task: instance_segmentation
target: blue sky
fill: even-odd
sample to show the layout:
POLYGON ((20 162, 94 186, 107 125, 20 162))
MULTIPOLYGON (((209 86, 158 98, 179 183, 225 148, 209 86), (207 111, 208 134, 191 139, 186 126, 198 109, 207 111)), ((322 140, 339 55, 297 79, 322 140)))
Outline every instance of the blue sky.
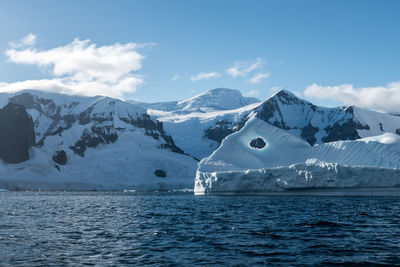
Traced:
MULTIPOLYGON (((216 87, 239 88, 243 93, 265 99, 277 88, 284 88, 295 92, 316 103, 325 105, 354 104, 379 110, 394 111, 400 102, 400 51, 400 1, 203 1, 52 1, 40 1, 0 1, 0 81, 9 84, 27 80, 50 79, 74 75, 74 86, 83 66, 56 73, 57 61, 43 62, 44 51, 67 46, 75 39, 88 40, 97 47, 134 43, 142 45, 131 50, 144 58, 137 59, 140 67, 126 66, 126 73, 117 73, 114 77, 135 79, 130 90, 122 90, 121 97, 149 102, 182 99, 216 87), (31 33, 36 36, 34 44, 20 45, 21 39, 31 33), (36 58, 30 61, 24 58, 27 50, 34 51, 36 58), (11 58, 9 50, 14 49, 15 58, 11 58), (227 70, 236 68, 236 76, 227 70)), ((99 73, 89 79, 99 81, 99 73)), ((106 84, 116 85, 113 81, 107 79, 106 84)), ((125 52, 120 55, 122 62, 125 57, 125 52)))

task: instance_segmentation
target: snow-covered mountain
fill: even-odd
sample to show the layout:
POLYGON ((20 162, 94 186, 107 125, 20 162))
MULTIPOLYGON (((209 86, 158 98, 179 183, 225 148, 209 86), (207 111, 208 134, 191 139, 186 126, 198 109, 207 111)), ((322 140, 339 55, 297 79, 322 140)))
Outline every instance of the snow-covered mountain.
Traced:
MULTIPOLYGON (((163 108, 163 104, 159 103, 148 110, 150 115, 163 122, 166 130, 172 134, 177 145, 185 151, 199 159, 209 156, 220 144, 225 137, 241 129, 250 118, 256 117, 272 125, 287 131, 291 134, 306 141, 311 145, 343 140, 355 140, 364 137, 379 135, 383 133, 400 133, 400 117, 350 106, 346 107, 326 108, 317 106, 296 96, 288 91, 281 90, 263 102, 255 102, 245 106, 241 105, 232 110, 220 109, 208 109, 208 112, 200 112, 199 109, 182 111, 176 106, 172 108, 172 103, 168 101, 168 110, 163 108)), ((238 91, 229 89, 214 89, 219 91, 224 90, 224 96, 231 94, 237 98, 238 91)), ((184 100, 176 103, 201 102, 194 97, 189 100, 184 100)), ((211 95, 213 93, 206 93, 198 96, 211 95)), ((222 98, 214 102, 223 102, 222 98)))
POLYGON ((299 137, 306 141, 311 145, 342 140, 355 140, 364 137, 379 135, 386 132, 395 133, 400 133, 400 120, 398 116, 372 111, 351 106, 344 107, 330 108, 319 107, 309 102, 304 100, 285 90, 281 90, 258 107, 254 111, 257 117, 277 127, 287 131, 295 136, 299 137))
MULTIPOLYGON (((319 151, 320 147, 328 148, 337 141, 350 140, 366 140, 370 137, 386 134, 400 134, 400 117, 393 115, 352 107, 325 108, 316 106, 283 89, 262 103, 254 98, 246 98, 237 90, 218 88, 185 100, 150 104, 131 101, 127 102, 102 96, 90 97, 73 96, 29 90, 8 94, 4 93, 0 94, 0 188, 21 189, 149 189, 192 187, 198 161, 211 155, 229 137, 248 126, 251 121, 257 120, 270 129, 275 129, 294 138, 304 146, 312 147, 308 151, 319 151)), ((263 168, 265 162, 255 160, 251 164, 262 163, 248 168, 263 168)), ((303 164, 310 164, 309 156, 305 159, 292 156, 303 164)), ((257 139, 253 142, 255 146, 263 146, 263 141, 257 139)), ((326 162, 319 158, 318 152, 315 162, 326 162)), ((232 163, 232 170, 238 168, 232 163)), ((384 156, 381 160, 390 160, 384 156)), ((354 155, 355 150, 347 155, 354 155)), ((206 161, 202 161, 203 167, 206 161)))
POLYGON ((245 118, 251 111, 261 103, 258 99, 243 97, 239 90, 221 88, 217 88, 198 95, 192 98, 174 102, 159 103, 142 105, 147 111, 149 115, 163 122, 165 128, 174 138, 175 143, 179 146, 186 152, 198 159, 201 159, 211 154, 219 145, 223 138, 239 129, 245 118))
MULTIPOLYGON (((191 187, 197 161, 177 147, 172 138, 165 130, 162 122, 152 119, 143 107, 107 97, 86 97, 72 96, 34 91, 24 91, 13 94, 0 94, 0 105, 5 106, 4 111, 11 105, 19 109, 21 114, 26 111, 30 116, 35 135, 32 142, 25 146, 25 151, 29 150, 29 160, 13 161, 18 164, 1 163, 0 168, 0 188, 23 189, 99 189, 174 188, 191 187)), ((16 121, 9 125, 5 122, 1 125, 3 132, 5 128, 13 128, 9 131, 19 131, 15 129, 16 121)), ((4 142, 9 142, 13 140, 13 136, 8 135, 4 142)), ((31 129, 21 129, 20 132, 25 132, 31 129)), ((5 157, 1 157, 5 163, 5 157)))

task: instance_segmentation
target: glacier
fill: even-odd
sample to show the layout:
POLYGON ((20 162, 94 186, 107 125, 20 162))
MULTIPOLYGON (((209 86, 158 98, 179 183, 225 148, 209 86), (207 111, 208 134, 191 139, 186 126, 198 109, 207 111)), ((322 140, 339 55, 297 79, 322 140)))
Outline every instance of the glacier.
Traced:
POLYGON ((196 195, 215 194, 255 194, 259 195, 280 194, 319 194, 323 195, 336 194, 382 194, 387 195, 400 194, 400 136, 393 133, 385 133, 381 135, 352 140, 336 141, 312 146, 307 142, 277 127, 273 126, 258 118, 253 116, 241 130, 225 138, 219 148, 199 163, 196 174, 194 191, 196 195), (261 148, 255 148, 249 145, 255 138, 260 138, 265 141, 265 146, 261 148))

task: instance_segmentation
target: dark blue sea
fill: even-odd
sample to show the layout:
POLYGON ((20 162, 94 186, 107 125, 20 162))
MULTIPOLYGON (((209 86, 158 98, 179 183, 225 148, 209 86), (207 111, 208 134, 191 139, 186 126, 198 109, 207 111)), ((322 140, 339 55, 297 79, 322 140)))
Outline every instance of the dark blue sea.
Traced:
POLYGON ((400 198, 372 197, 217 197, 197 197, 189 193, 55 192, 1 192, 0 197, 0 266, 25 266, 101 265, 110 266, 139 265, 175 266, 210 265, 288 265, 303 266, 400 264, 400 198))

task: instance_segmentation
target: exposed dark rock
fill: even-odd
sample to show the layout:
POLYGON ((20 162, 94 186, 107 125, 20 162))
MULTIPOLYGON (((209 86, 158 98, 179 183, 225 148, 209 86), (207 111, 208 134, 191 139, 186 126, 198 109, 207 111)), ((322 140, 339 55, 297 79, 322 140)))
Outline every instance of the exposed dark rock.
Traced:
POLYGON ((31 94, 26 92, 19 95, 13 96, 15 97, 10 98, 9 102, 23 106, 27 109, 35 109, 42 113, 43 113, 43 111, 39 102, 35 101, 35 97, 31 94))
POLYGON ((254 148, 261 149, 265 147, 266 146, 266 142, 260 137, 258 137, 252 140, 251 141, 249 145, 254 148))
MULTIPOLYGON (((320 140, 325 143, 342 140, 355 140, 361 138, 356 130, 368 130, 370 129, 369 125, 364 125, 352 119, 348 119, 347 121, 340 121, 336 122, 333 126, 329 126, 324 129, 329 134, 320 140)), ((354 117, 354 110, 352 106, 348 106, 345 111, 350 117, 354 117)))
POLYGON ((235 131, 230 127, 231 123, 232 122, 221 120, 217 122, 215 126, 212 127, 205 130, 205 136, 210 139, 219 142, 217 143, 221 143, 224 138, 229 135, 233 133, 235 131))
POLYGON ((55 162, 61 165, 65 165, 67 162, 67 156, 65 151, 63 150, 59 151, 56 151, 56 152, 53 156, 52 158, 54 162, 55 162))
POLYGON ((167 143, 165 144, 161 144, 160 147, 162 149, 168 149, 172 151, 173 152, 181 154, 185 154, 183 150, 182 150, 174 144, 172 145, 167 143))
MULTIPOLYGON (((95 104, 91 106, 79 114, 68 114, 62 115, 62 108, 71 109, 80 103, 74 102, 61 106, 57 106, 53 100, 42 98, 28 92, 10 98, 10 102, 25 106, 27 108, 36 110, 41 114, 49 117, 52 121, 46 131, 38 134, 42 139, 47 136, 58 135, 72 127, 74 123, 78 121, 82 125, 86 125, 93 121, 94 125, 105 122, 113 122, 113 112, 105 113, 93 113, 95 104)), ((162 144, 159 148, 168 149, 177 153, 184 153, 183 150, 176 146, 171 136, 166 133, 161 122, 154 120, 147 114, 136 114, 136 117, 120 118, 123 121, 136 127, 145 129, 145 134, 157 140, 164 140, 166 144, 162 144)), ((95 146, 100 143, 107 143, 108 134, 104 135, 97 133, 95 129, 91 138, 88 132, 83 134, 81 140, 71 147, 74 152, 83 156, 86 147, 95 146)), ((115 133, 111 135, 114 139, 118 138, 116 131, 124 129, 116 129, 111 126, 106 126, 112 128, 115 133)), ((116 101, 110 101, 109 105, 115 105, 116 101)), ((43 142, 37 144, 41 146, 43 142)), ((100 127, 94 126, 101 129, 103 126, 100 127)))
POLYGON ((301 133, 301 137, 311 145, 314 145, 317 140, 315 137, 315 135, 319 130, 319 128, 318 127, 314 127, 310 122, 307 126, 302 129, 301 133))
MULTIPOLYGON (((74 115, 70 114, 65 115, 61 117, 61 107, 56 105, 51 99, 40 98, 30 93, 26 92, 19 95, 10 98, 10 102, 21 105, 28 109, 33 109, 37 110, 40 114, 44 115, 52 119, 52 123, 49 126, 45 133, 41 133, 43 137, 51 135, 59 134, 63 131, 69 129, 77 119, 74 115)), ((77 105, 77 102, 73 102, 68 106, 72 107, 77 105)), ((38 123, 38 121, 35 122, 38 123)))
POLYGON ((164 149, 168 149, 176 153, 184 154, 184 151, 177 146, 174 142, 172 137, 166 133, 163 127, 163 123, 157 120, 155 121, 151 119, 150 115, 146 114, 142 114, 141 116, 135 119, 123 118, 119 118, 123 121, 136 127, 145 129, 145 134, 151 137, 156 140, 160 140, 160 136, 166 143, 165 144, 161 144, 160 148, 164 149))
POLYGON ((44 144, 44 138, 40 139, 35 145, 35 147, 38 147, 39 148, 43 146, 44 144))
POLYGON ((316 106, 310 103, 300 99, 294 95, 285 90, 281 90, 273 97, 264 102, 257 110, 257 118, 261 119, 270 124, 282 129, 287 130, 293 129, 286 124, 283 115, 279 106, 279 103, 286 105, 293 105, 304 106, 302 107, 308 106, 315 112, 317 110, 316 106), (272 120, 273 116, 276 119, 272 120))
POLYGON ((79 114, 79 124, 84 125, 88 124, 90 121, 90 115, 93 109, 93 107, 91 107, 87 109, 86 110, 79 114))
POLYGON ((35 144, 35 133, 32 117, 27 113, 25 108, 21 105, 10 103, 0 110, 0 158, 7 163, 19 163, 29 159, 29 148, 35 144))
MULTIPOLYGON (((313 116, 312 112, 320 112, 315 105, 298 98, 294 95, 284 90, 282 90, 273 97, 264 102, 261 106, 256 109, 257 113, 257 117, 274 126, 284 130, 299 129, 295 127, 289 127, 285 121, 285 117, 280 108, 282 105, 294 105, 299 106, 301 111, 303 112, 309 108, 311 109, 311 113, 307 112, 303 114, 304 118, 308 124, 304 128, 300 128, 301 132, 300 134, 302 138, 313 146, 317 141, 315 134, 321 130, 311 124, 311 119, 313 116), (306 119, 306 118, 308 118, 308 123, 306 119)), ((364 125, 354 120, 354 108, 350 106, 341 112, 346 111, 342 118, 324 129, 326 131, 327 135, 321 139, 323 143, 341 140, 352 140, 359 139, 360 137, 357 131, 363 129, 369 130, 369 125, 364 125)), ((380 124, 381 130, 383 130, 383 126, 380 124)))
POLYGON ((70 148, 75 153, 83 157, 85 152, 86 148, 91 147, 96 147, 100 144, 108 144, 116 142, 118 138, 118 135, 115 129, 109 126, 100 127, 92 126, 90 130, 85 129, 79 141, 76 142, 74 146, 70 146, 70 148))
POLYGON ((339 123, 341 122, 336 122, 332 127, 330 126, 326 127, 325 130, 328 134, 326 137, 322 138, 322 140, 324 143, 342 140, 354 140, 362 138, 358 135, 357 129, 365 129, 365 127, 360 124, 353 121, 353 120, 349 120, 341 124, 339 123))
POLYGON ((396 134, 400 135, 400 129, 396 129, 396 134))
POLYGON ((262 104, 261 109, 258 111, 257 116, 259 118, 265 121, 266 122, 270 123, 270 119, 274 116, 275 112, 279 112, 280 114, 280 110, 277 102, 275 98, 270 98, 262 104))
POLYGON ((64 127, 60 126, 60 127, 56 129, 58 130, 56 130, 49 135, 55 135, 60 134, 66 129, 64 127))
POLYGON ((382 123, 379 123, 380 130, 383 131, 384 131, 383 128, 383 127, 382 123))
POLYGON ((157 170, 156 169, 154 173, 157 177, 161 177, 165 178, 166 176, 166 172, 163 170, 158 169, 157 170))
POLYGON ((61 171, 60 167, 56 164, 53 166, 59 171, 61 171))

